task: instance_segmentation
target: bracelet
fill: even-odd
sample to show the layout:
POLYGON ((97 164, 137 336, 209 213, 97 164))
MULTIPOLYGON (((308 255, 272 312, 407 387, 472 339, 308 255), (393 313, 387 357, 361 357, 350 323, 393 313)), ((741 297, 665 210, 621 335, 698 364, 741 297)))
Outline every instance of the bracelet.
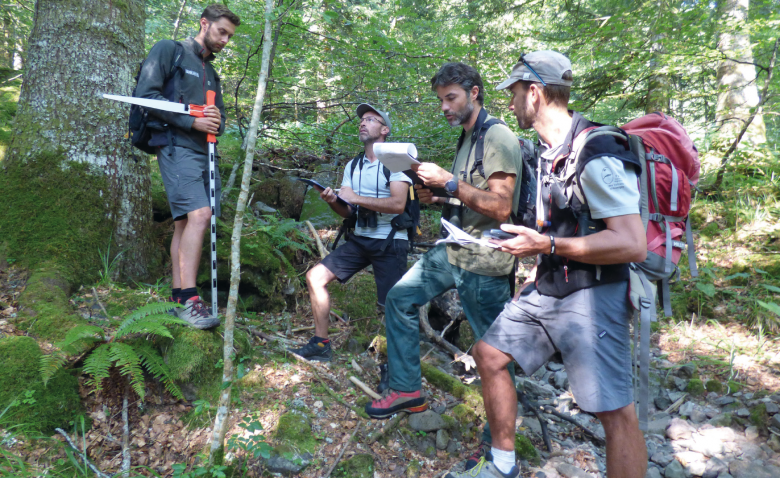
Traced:
POLYGON ((551 248, 549 256, 555 254, 555 241, 553 236, 551 234, 550 238, 551 248))

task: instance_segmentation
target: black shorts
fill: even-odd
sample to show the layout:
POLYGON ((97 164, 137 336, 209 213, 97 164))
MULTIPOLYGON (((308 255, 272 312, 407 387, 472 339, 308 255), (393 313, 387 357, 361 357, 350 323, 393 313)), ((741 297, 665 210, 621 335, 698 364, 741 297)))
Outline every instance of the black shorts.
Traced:
POLYGON ((336 276, 340 283, 345 283, 355 274, 370 265, 373 266, 379 306, 384 306, 387 293, 405 273, 407 268, 407 254, 408 240, 393 239, 384 251, 380 250, 384 239, 375 239, 358 236, 352 234, 350 239, 323 259, 321 263, 336 276))
MULTIPOLYGON (((165 146, 158 151, 158 162, 172 214, 175 220, 181 220, 186 218, 189 212, 206 207, 210 207, 210 178, 208 160, 208 155, 195 152, 189 148, 165 146)), ((220 217, 221 211, 220 203, 221 191, 221 180, 218 169, 216 169, 215 200, 216 217, 220 217)))

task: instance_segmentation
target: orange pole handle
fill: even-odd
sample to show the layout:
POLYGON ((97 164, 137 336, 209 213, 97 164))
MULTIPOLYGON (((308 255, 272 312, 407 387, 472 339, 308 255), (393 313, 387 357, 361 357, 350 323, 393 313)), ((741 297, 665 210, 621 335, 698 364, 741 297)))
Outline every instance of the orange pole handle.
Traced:
MULTIPOLYGON (((216 92, 209 89, 206 93, 206 106, 215 106, 215 100, 216 92)), ((212 143, 216 143, 216 136, 213 134, 207 134, 207 142, 212 143)))

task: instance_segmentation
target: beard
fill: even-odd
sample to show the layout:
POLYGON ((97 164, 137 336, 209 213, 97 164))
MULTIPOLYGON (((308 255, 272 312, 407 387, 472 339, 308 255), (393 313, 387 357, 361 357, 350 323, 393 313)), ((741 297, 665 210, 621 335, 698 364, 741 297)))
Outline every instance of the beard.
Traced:
POLYGON ((524 102, 522 109, 515 108, 514 112, 516 117, 519 128, 525 130, 531 129, 533 125, 534 119, 534 115, 531 109, 524 102))
POLYGON ((378 134, 373 135, 368 131, 364 131, 366 132, 360 132, 359 135, 359 141, 365 144, 365 143, 370 142, 377 142, 375 141, 381 138, 381 134, 377 133, 378 134))
POLYGON ((467 102, 462 109, 458 111, 450 112, 452 118, 448 120, 449 125, 452 127, 458 126, 468 121, 474 110, 474 106, 471 101, 467 101, 467 102))
POLYGON ((207 28, 206 33, 204 37, 204 44, 207 49, 213 53, 219 53, 223 49, 222 45, 213 39, 209 36, 210 31, 211 23, 207 28))

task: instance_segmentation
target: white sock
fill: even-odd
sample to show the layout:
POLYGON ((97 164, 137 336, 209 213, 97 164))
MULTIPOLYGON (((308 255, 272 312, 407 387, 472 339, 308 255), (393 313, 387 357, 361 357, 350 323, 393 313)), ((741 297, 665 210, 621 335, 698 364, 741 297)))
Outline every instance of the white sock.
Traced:
POLYGON ((505 474, 510 472, 515 465, 515 451, 506 451, 491 447, 491 451, 493 458, 493 462, 498 470, 505 474))

